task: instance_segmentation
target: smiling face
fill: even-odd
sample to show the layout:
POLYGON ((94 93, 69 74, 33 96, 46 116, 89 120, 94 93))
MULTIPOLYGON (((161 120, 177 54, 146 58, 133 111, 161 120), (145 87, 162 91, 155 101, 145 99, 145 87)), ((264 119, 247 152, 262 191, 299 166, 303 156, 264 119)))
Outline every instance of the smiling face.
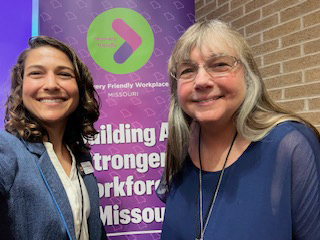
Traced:
POLYGON ((200 125, 210 123, 217 123, 221 125, 232 124, 233 116, 244 100, 246 92, 246 86, 243 67, 241 63, 239 63, 230 71, 223 75, 211 76, 203 67, 207 59, 216 54, 225 54, 236 57, 232 51, 226 51, 224 47, 223 53, 219 48, 205 47, 200 50, 196 48, 193 48, 190 54, 190 61, 191 61, 201 66, 198 70, 198 72, 193 81, 182 81, 178 80, 177 87, 178 102, 184 111, 192 118, 200 123, 200 125))
POLYGON ((39 47, 30 51, 25 61, 24 68, 22 95, 23 104, 33 116, 45 125, 53 125, 65 127, 68 116, 77 108, 79 101, 79 95, 78 86, 75 77, 73 66, 66 54, 56 48, 44 46, 45 47, 39 47))

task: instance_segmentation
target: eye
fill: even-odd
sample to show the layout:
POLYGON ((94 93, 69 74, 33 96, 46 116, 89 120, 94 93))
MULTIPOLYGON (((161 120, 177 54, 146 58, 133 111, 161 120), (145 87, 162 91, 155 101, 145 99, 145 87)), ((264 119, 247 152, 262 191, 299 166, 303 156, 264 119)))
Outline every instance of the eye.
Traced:
POLYGON ((42 76, 43 74, 43 72, 39 71, 32 71, 28 73, 28 77, 29 76, 33 78, 38 78, 42 76))
POLYGON ((183 78, 190 77, 188 76, 192 75, 197 72, 197 68, 195 66, 189 65, 185 65, 178 67, 177 72, 177 77, 180 78, 180 77, 183 78))
POLYGON ((69 79, 74 77, 71 73, 65 72, 59 72, 58 75, 64 79, 69 79))
POLYGON ((30 75, 40 75, 42 73, 39 71, 33 71, 28 74, 30 75))
POLYGON ((224 72, 230 70, 230 69, 234 64, 234 62, 232 58, 224 57, 222 58, 216 58, 209 60, 207 65, 209 70, 213 71, 214 72, 224 72))
POLYGON ((211 68, 216 70, 214 71, 225 71, 229 69, 230 67, 230 65, 228 63, 224 62, 216 62, 215 64, 211 65, 210 69, 211 68))
POLYGON ((195 72, 195 69, 194 69, 190 67, 190 68, 183 69, 180 74, 181 75, 182 75, 195 72))
POLYGON ((214 66, 217 67, 230 66, 227 62, 217 62, 217 64, 216 62, 214 66))

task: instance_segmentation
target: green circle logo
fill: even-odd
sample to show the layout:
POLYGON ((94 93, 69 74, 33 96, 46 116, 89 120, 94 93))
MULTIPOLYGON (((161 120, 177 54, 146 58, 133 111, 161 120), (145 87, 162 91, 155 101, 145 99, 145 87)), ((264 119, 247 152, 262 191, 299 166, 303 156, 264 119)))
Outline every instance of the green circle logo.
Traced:
POLYGON ((94 61, 102 68, 109 72, 116 74, 127 74, 136 71, 146 64, 152 54, 154 46, 154 37, 153 32, 150 26, 143 16, 132 10, 124 8, 115 8, 100 14, 94 19, 89 28, 87 36, 87 43, 88 49, 94 61))

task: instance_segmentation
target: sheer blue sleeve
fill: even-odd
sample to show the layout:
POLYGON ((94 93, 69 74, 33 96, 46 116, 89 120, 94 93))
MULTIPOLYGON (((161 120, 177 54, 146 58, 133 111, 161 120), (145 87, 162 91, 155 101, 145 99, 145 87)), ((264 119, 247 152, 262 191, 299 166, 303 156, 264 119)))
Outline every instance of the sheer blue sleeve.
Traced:
POLYGON ((319 141, 310 129, 303 125, 298 125, 296 131, 293 131, 284 138, 282 144, 287 146, 285 147, 279 147, 280 151, 289 151, 286 156, 291 156, 291 194, 293 239, 298 240, 313 240, 320 239, 320 186, 319 182, 320 178, 320 146, 319 141))

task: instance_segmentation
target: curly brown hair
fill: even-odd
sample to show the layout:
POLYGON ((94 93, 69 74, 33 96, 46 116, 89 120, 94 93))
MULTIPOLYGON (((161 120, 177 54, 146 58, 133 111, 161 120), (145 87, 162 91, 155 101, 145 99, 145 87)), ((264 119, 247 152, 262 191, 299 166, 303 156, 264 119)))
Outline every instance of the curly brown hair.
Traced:
POLYGON ((79 91, 79 103, 76 110, 69 116, 63 140, 73 150, 82 150, 90 148, 85 144, 84 139, 88 140, 93 138, 97 132, 95 129, 93 124, 98 120, 100 104, 99 97, 96 92, 93 85, 93 79, 86 65, 82 62, 73 49, 56 39, 45 36, 37 36, 35 37, 31 37, 28 42, 29 48, 25 49, 19 56, 16 63, 11 70, 11 87, 10 94, 6 102, 5 129, 9 132, 30 142, 42 142, 44 137, 47 136, 47 132, 40 122, 32 116, 23 103, 22 96, 23 77, 24 75, 25 61, 29 53, 34 49, 41 47, 52 47, 61 51, 67 55, 73 66, 79 91))

